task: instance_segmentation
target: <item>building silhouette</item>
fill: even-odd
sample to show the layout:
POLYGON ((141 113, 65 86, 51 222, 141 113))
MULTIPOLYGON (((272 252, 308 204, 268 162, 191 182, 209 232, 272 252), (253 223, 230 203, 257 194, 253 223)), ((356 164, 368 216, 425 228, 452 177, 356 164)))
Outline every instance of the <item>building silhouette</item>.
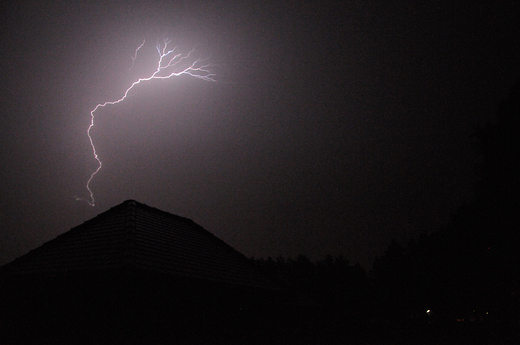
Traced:
POLYGON ((0 268, 1 316, 0 343, 95 343, 99 344, 124 343, 216 343, 281 343, 288 337, 299 337, 310 342, 309 308, 279 283, 258 270, 250 260, 191 220, 168 213, 132 200, 128 200, 61 235, 0 268))

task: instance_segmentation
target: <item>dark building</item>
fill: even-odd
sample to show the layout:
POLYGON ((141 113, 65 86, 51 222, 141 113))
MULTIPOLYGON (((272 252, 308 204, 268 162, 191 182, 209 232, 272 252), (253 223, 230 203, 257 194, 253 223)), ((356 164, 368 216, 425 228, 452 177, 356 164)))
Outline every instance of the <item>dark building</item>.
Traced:
POLYGON ((74 228, 8 264, 0 268, 1 310, 0 343, 180 343, 282 343, 289 337, 311 342, 311 333, 308 321, 303 315, 309 311, 279 284, 256 269, 252 262, 228 245, 192 221, 130 200, 123 203, 74 228))

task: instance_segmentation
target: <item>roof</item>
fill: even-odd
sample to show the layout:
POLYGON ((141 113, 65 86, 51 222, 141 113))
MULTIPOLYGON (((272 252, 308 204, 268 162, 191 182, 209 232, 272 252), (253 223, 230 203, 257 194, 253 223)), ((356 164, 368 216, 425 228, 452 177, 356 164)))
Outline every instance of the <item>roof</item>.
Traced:
POLYGON ((266 277, 244 256, 227 244, 189 219, 168 213, 132 200, 128 200, 91 219, 35 249, 1 268, 0 273, 14 275, 54 274, 75 272, 117 269, 125 267, 131 267, 144 272, 151 272, 171 276, 192 278, 220 283, 273 290, 279 290, 278 286, 266 277))

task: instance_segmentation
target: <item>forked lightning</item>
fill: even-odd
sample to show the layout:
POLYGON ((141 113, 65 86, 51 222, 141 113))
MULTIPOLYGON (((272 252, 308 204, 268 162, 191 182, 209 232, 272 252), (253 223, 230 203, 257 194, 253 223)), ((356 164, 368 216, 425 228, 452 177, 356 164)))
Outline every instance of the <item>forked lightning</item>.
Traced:
MULTIPOLYGON (((86 188, 89 193, 90 199, 76 197, 76 200, 86 201, 91 206, 95 206, 95 201, 94 194, 90 186, 92 181, 95 176, 102 168, 102 162, 99 157, 90 132, 94 125, 95 113, 99 108, 117 104, 125 100, 129 92, 137 85, 144 82, 156 79, 167 79, 183 75, 187 75, 210 82, 216 82, 214 73, 209 70, 210 65, 206 64, 204 59, 194 59, 192 56, 195 50, 192 50, 187 53, 176 52, 177 47, 170 50, 167 46, 172 42, 169 40, 164 40, 163 44, 157 43, 156 48, 158 54, 157 69, 149 76, 144 78, 140 78, 131 84, 120 99, 113 101, 109 101, 99 104, 90 112, 91 120, 87 133, 92 149, 93 155, 98 164, 97 168, 90 176, 86 184, 86 188)), ((132 59, 132 67, 133 67, 139 51, 145 44, 144 39, 142 43, 137 49, 132 59)))

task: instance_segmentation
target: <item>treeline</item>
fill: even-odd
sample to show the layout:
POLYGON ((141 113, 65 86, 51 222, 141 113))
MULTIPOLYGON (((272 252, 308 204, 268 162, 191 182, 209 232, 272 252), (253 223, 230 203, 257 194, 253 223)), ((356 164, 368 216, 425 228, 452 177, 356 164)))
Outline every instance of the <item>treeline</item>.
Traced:
POLYGON ((302 255, 296 258, 257 259, 253 260, 261 269, 321 304, 335 315, 345 319, 394 324, 464 322, 486 324, 508 324, 518 325, 520 321, 520 83, 518 83, 498 110, 496 122, 488 124, 478 130, 475 137, 476 149, 480 159, 476 167, 478 182, 475 186, 473 199, 460 207, 453 215, 450 223, 436 232, 423 235, 403 246, 393 241, 384 254, 376 260, 370 272, 365 272, 361 266, 350 264, 345 258, 328 256, 322 260, 312 261, 302 255))
POLYGON ((480 159, 476 166, 478 181, 474 188, 474 198, 459 208, 453 215, 451 221, 447 226, 432 234, 426 235, 403 246, 393 242, 384 255, 374 263, 373 274, 375 280, 385 288, 381 300, 385 312, 400 310, 402 318, 411 318, 429 310, 430 317, 445 320, 505 322, 519 323, 520 319, 520 137, 520 83, 517 83, 498 110, 496 122, 487 124, 478 130, 475 136, 476 142, 475 146, 480 159))
POLYGON ((281 256, 276 258, 258 259, 252 258, 253 262, 265 273, 281 283, 287 288, 302 296, 302 298, 310 298, 309 302, 318 304, 326 309, 329 314, 344 319, 358 319, 366 314, 366 301, 370 299, 367 287, 368 281, 366 271, 358 264, 353 265, 343 256, 334 257, 329 255, 320 260, 312 261, 303 254, 295 258, 285 258, 281 256))

